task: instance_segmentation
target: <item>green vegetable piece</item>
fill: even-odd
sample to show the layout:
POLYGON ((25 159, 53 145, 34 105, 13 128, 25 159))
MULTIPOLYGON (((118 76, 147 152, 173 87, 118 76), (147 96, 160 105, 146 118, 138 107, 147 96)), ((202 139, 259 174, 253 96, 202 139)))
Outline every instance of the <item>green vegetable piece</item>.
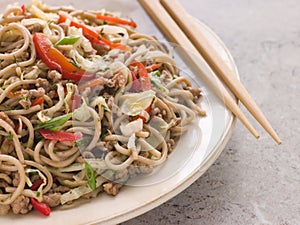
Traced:
POLYGON ((156 86, 157 88, 166 93, 169 93, 169 90, 161 83, 160 78, 159 78, 161 74, 160 73, 159 71, 157 71, 150 73, 150 77, 149 75, 152 84, 156 86))
POLYGON ((56 43, 54 46, 63 45, 72 45, 76 43, 80 38, 79 36, 68 36, 66 37, 65 37, 56 43))
POLYGON ((19 67, 20 66, 15 55, 13 56, 14 60, 14 63, 19 67))
POLYGON ((157 70, 157 71, 152 72, 151 75, 153 76, 160 77, 161 75, 160 71, 157 70))
POLYGON ((61 126, 62 127, 71 117, 72 119, 73 113, 68 113, 70 114, 61 115, 63 116, 56 117, 48 121, 42 123, 35 127, 35 130, 44 129, 53 130, 51 131, 56 131, 60 130, 61 126))
POLYGON ((96 180, 95 173, 91 165, 87 162, 85 162, 85 167, 86 177, 88 181, 88 186, 93 190, 97 189, 96 188, 96 180))
POLYGON ((7 138, 9 141, 13 141, 13 138, 14 136, 12 132, 9 132, 9 134, 7 138))

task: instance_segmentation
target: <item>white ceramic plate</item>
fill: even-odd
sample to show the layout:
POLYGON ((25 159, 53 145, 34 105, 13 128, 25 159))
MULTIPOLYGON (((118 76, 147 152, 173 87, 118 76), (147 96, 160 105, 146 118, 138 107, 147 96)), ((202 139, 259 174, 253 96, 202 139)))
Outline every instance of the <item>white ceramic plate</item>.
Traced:
MULTIPOLYGON (((133 182, 122 189, 118 196, 112 197, 103 194, 98 197, 75 208, 65 209, 56 209, 52 212, 51 216, 46 218, 40 215, 36 211, 24 216, 11 215, 4 217, 0 217, 0 224, 6 224, 13 223, 14 225, 23 224, 39 225, 42 224, 70 225, 79 224, 115 224, 128 220, 154 208, 155 207, 165 202, 179 193, 189 186, 205 172, 219 156, 230 137, 235 123, 235 117, 224 106, 203 82, 201 79, 189 71, 182 62, 178 59, 180 67, 188 77, 201 86, 204 90, 205 95, 201 106, 207 111, 207 117, 196 120, 189 131, 181 138, 179 143, 167 162, 159 169, 159 173, 154 174, 133 182)), ((113 11, 122 11, 122 13, 135 19, 139 26, 138 30, 148 34, 155 35, 158 39, 162 39, 162 35, 141 8, 136 1, 128 0, 103 0, 101 4, 99 1, 77 1, 72 3, 76 8, 91 9, 105 7, 113 11)), ((199 26, 224 60, 235 72, 238 77, 238 73, 232 58, 225 46, 220 40, 208 27, 199 22, 199 26)), ((13 1, 2 0, 0 8, 2 12, 5 6, 13 1)), ((53 4, 59 5, 59 1, 44 1, 53 4)), ((65 0, 64 5, 72 1, 66 2, 65 0)))

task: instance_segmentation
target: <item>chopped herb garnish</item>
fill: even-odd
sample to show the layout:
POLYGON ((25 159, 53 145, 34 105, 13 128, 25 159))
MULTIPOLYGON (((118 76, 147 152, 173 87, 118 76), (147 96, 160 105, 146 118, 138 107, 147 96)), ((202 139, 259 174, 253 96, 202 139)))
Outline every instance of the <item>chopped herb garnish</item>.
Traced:
POLYGON ((104 34, 104 28, 101 28, 100 33, 101 36, 105 35, 104 34))
POLYGON ((166 93, 170 92, 169 91, 162 83, 159 77, 160 77, 160 73, 159 71, 155 71, 151 73, 150 74, 149 76, 152 84, 162 91, 166 93))
POLYGON ((156 70, 158 71, 155 71, 151 73, 152 75, 153 76, 160 77, 161 75, 160 71, 156 70))
MULTIPOLYGON (((71 58, 70 63, 72 63, 75 67, 80 68, 82 67, 76 63, 74 59, 72 59, 71 58)), ((76 71, 72 71, 75 73, 76 73, 76 71)))
POLYGON ((101 106, 104 112, 110 112, 110 110, 106 105, 102 104, 101 106))
POLYGON ((36 193, 36 197, 40 197, 40 194, 42 193, 38 192, 36 193))
POLYGON ((7 105, 6 107, 5 105, 6 110, 11 111, 9 110, 13 110, 15 109, 11 106, 7 105))
POLYGON ((9 132, 9 134, 7 138, 9 141, 13 141, 13 138, 14 136, 12 132, 9 132))
POLYGON ((115 97, 118 93, 120 93, 121 90, 122 92, 122 88, 119 87, 119 89, 118 87, 114 94, 115 97))
POLYGON ((35 170, 31 171, 30 170, 28 174, 31 176, 36 175, 39 173, 35 170))
POLYGON ((27 101, 28 100, 28 96, 24 95, 21 95, 21 100, 27 101))
POLYGON ((58 85, 54 84, 53 85, 52 84, 50 88, 52 89, 50 90, 57 90, 57 86, 58 85))
POLYGON ((96 180, 95 173, 93 169, 89 163, 87 162, 85 162, 85 167, 86 177, 88 181, 88 186, 93 190, 97 189, 96 188, 96 180))
POLYGON ((70 114, 61 115, 63 116, 56 117, 48 121, 42 123, 35 127, 35 130, 44 129, 46 129, 54 131, 60 130, 61 126, 62 127, 71 117, 72 119, 73 113, 68 113, 70 114))
POLYGON ((63 45, 72 45, 76 43, 80 38, 79 36, 68 36, 66 37, 65 37, 56 43, 54 46, 63 45))
POLYGON ((81 147, 86 145, 86 141, 84 139, 80 139, 80 140, 75 142, 75 147, 81 147))
POLYGON ((102 141, 106 140, 104 139, 110 134, 106 133, 104 134, 102 134, 100 138, 101 140, 102 141))
POLYGON ((17 63, 17 59, 15 55, 13 56, 14 58, 14 63, 19 67, 20 66, 18 62, 17 63))

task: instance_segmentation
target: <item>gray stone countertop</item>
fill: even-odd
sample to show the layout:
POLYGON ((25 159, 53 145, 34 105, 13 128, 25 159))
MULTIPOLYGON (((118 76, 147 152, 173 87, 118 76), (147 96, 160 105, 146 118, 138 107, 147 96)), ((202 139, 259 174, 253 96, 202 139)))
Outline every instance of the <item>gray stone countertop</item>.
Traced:
POLYGON ((162 205, 138 217, 124 223, 121 225, 164 225, 168 224, 193 225, 233 225, 237 224, 278 225, 295 225, 300 224, 300 63, 300 0, 179 0, 191 14, 207 24, 221 37, 233 55, 240 73, 241 81, 267 117, 283 141, 282 145, 278 146, 252 118, 251 120, 261 135, 260 140, 255 140, 239 121, 237 123, 232 136, 222 154, 210 169, 192 185, 180 194, 162 205))

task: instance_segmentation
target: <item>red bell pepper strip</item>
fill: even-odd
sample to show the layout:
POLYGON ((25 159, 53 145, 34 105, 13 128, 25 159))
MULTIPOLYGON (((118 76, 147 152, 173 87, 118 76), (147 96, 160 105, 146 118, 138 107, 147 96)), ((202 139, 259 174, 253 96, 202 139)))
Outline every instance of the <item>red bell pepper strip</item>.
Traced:
POLYGON ((46 216, 49 216, 51 211, 50 207, 46 204, 42 202, 37 201, 36 199, 31 197, 31 199, 30 197, 31 203, 33 207, 33 208, 41 213, 46 216))
MULTIPOLYGON (((129 50, 130 48, 125 45, 118 43, 113 43, 102 37, 96 32, 92 30, 83 24, 78 23, 74 21, 70 21, 70 26, 73 26, 77 28, 81 28, 84 36, 93 44, 104 46, 106 46, 111 49, 129 50)), ((60 14, 59 13, 59 18, 58 23, 61 23, 66 21, 66 17, 60 14)))
POLYGON ((70 26, 73 26, 77 28, 81 28, 84 36, 92 43, 102 45, 109 47, 110 47, 109 44, 105 43, 100 37, 99 39, 100 35, 98 33, 90 29, 84 25, 76 22, 75 21, 71 21, 70 24, 70 26))
POLYGON ((131 91, 138 92, 140 91, 140 83, 135 74, 132 70, 131 72, 130 70, 132 78, 132 82, 131 91))
MULTIPOLYGON (((37 191, 40 186, 44 183, 43 179, 39 179, 35 181, 30 188, 31 190, 36 191, 37 191)), ((52 175, 53 182, 57 181, 56 180, 56 177, 53 177, 52 175)), ((47 182, 46 183, 47 185, 47 182)))
POLYGON ((113 24, 115 24, 128 25, 134 28, 138 27, 137 26, 135 22, 131 20, 122 19, 117 17, 108 16, 104 16, 104 15, 97 14, 96 17, 97 19, 105 21, 108 23, 113 24))
MULTIPOLYGON (((33 208, 41 213, 46 216, 49 216, 51 211, 50 207, 46 204, 42 202, 37 201, 36 199, 31 197, 30 200, 33 207, 33 208)), ((44 181, 41 179, 39 179, 34 182, 30 189, 34 191, 38 190, 38 188, 42 185, 44 181)))
POLYGON ((73 80, 77 81, 82 80, 89 80, 93 78, 95 74, 87 74, 86 71, 79 68, 72 64, 60 51, 53 47, 53 45, 46 35, 42 33, 35 33, 33 37, 33 41, 38 55, 42 60, 49 68, 53 70, 57 70, 62 73, 62 77, 65 79, 73 80))
POLYGON ((39 179, 35 181, 30 188, 30 189, 34 191, 38 190, 38 188, 42 185, 44 181, 41 179, 39 179))
POLYGON ((153 64, 149 66, 146 67, 147 70, 151 72, 157 69, 163 65, 159 63, 160 64, 153 64))
POLYGON ((81 96, 77 94, 73 94, 71 98, 70 105, 69 103, 70 112, 72 112, 81 106, 81 96))
MULTIPOLYGON (((136 115, 138 116, 135 116, 130 119, 130 122, 134 121, 138 119, 142 119, 145 124, 146 122, 146 118, 145 117, 141 115, 136 115)), ((152 103, 144 110, 149 114, 151 110, 151 107, 152 103)))
POLYGON ((39 129, 38 131, 45 139, 50 140, 65 141, 74 142, 82 138, 82 136, 83 136, 81 132, 72 133, 59 131, 53 131, 45 129, 39 129))
POLYGON ((112 49, 118 49, 126 51, 129 51, 130 49, 131 48, 127 46, 119 43, 113 43, 104 38, 100 36, 98 38, 100 37, 101 41, 102 41, 106 44, 112 49))
POLYGON ((42 105, 44 102, 44 97, 40 97, 36 99, 31 103, 31 107, 34 106, 38 105, 42 105))
POLYGON ((144 65, 141 62, 135 61, 131 63, 130 66, 137 67, 138 71, 138 76, 140 84, 141 91, 144 91, 151 90, 151 83, 147 70, 144 65))
POLYGON ((73 27, 81 28, 84 36, 93 44, 97 44, 105 46, 107 46, 111 49, 117 49, 126 50, 130 49, 126 46, 118 43, 113 43, 102 37, 96 32, 90 29, 84 25, 73 21, 71 21, 70 24, 70 26, 75 26, 73 27))
POLYGON ((58 24, 63 23, 67 20, 66 16, 62 15, 63 14, 58 14, 59 18, 58 20, 58 24))
POLYGON ((26 11, 26 8, 24 4, 21 6, 22 14, 23 15, 25 15, 26 11))
POLYGON ((98 86, 104 84, 105 81, 103 77, 98 77, 100 78, 96 78, 92 80, 85 82, 87 83, 81 84, 79 85, 78 88, 79 91, 84 91, 86 88, 98 86))
POLYGON ((151 107, 152 103, 144 110, 148 113, 150 113, 151 109, 151 107))
MULTIPOLYGON (((50 209, 45 203, 39 202, 34 198, 31 197, 31 199, 30 197, 31 203, 33 207, 33 208, 41 213, 46 216, 49 216, 51 211, 50 209)), ((36 180, 30 188, 30 189, 34 191, 38 190, 38 188, 42 185, 44 181, 41 179, 37 180, 36 180)))

